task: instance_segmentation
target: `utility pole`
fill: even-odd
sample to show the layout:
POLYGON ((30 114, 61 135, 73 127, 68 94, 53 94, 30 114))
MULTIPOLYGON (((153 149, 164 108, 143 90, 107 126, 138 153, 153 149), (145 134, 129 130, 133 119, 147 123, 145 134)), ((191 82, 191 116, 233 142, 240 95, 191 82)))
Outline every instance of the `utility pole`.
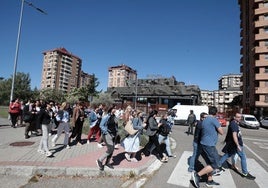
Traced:
POLYGON ((36 7, 31 3, 24 0, 21 0, 21 9, 20 13, 19 24, 17 38, 16 48, 15 55, 14 65, 13 74, 11 90, 10 99, 10 103, 13 99, 14 89, 16 75, 17 65, 18 56, 20 40, 21 31, 22 23, 23 13, 24 7, 24 3, 25 3, 34 8, 38 11, 44 14, 48 14, 47 13, 39 8, 36 7))

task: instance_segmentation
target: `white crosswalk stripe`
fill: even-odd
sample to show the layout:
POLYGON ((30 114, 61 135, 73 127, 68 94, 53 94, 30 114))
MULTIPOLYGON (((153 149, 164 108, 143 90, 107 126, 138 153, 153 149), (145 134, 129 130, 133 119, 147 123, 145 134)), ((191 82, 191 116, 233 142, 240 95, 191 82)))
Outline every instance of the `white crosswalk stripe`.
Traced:
POLYGON ((185 187, 189 187, 189 181, 191 177, 191 173, 188 172, 188 163, 187 161, 188 157, 192 155, 192 152, 188 151, 184 151, 181 157, 173 171, 167 182, 167 183, 181 186, 185 187))
MULTIPOLYGON (((167 183, 175 185, 182 187, 190 187, 191 173, 188 172, 188 157, 192 155, 192 151, 184 151, 169 178, 167 182, 167 183)), ((247 158, 247 165, 249 170, 254 169, 252 172, 253 175, 256 176, 255 182, 259 187, 260 188, 267 188, 268 186, 268 174, 266 170, 255 160, 250 158, 247 158)), ((213 187, 220 188, 224 188, 226 187, 231 188, 235 188, 237 187, 234 181, 231 173, 229 169, 227 169, 219 176, 214 176, 213 179, 221 185, 217 186, 213 186, 213 187)))
POLYGON ((267 188, 268 186, 268 175, 267 171, 264 171, 266 170, 262 168, 260 164, 255 161, 257 160, 252 159, 248 158, 250 159, 247 159, 247 165, 249 170, 251 170, 253 175, 256 176, 255 182, 258 184, 259 188, 267 188))

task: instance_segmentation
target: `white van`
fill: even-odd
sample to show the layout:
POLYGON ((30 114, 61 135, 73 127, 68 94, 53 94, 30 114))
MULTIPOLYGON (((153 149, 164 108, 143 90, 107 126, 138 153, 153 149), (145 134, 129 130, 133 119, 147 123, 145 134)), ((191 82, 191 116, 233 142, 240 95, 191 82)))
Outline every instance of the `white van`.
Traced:
POLYGON ((259 121, 258 121, 254 115, 246 114, 242 114, 241 120, 240 122, 240 126, 253 129, 259 129, 260 125, 259 121))

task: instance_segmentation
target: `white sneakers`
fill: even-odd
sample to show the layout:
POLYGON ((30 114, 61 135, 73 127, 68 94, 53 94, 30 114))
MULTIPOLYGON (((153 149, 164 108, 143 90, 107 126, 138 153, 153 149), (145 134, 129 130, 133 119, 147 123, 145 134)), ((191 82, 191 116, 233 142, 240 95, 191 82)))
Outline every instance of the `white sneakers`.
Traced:
POLYGON ((97 143, 97 147, 99 148, 103 148, 103 145, 101 143, 97 143))
POLYGON ((87 144, 90 144, 90 142, 91 141, 87 140, 87 144))
POLYGON ((37 152, 41 154, 45 154, 45 151, 40 149, 38 149, 37 152))
POLYGON ((44 150, 38 149, 37 152, 43 155, 44 154, 48 157, 52 156, 52 153, 49 151, 45 152, 44 150))
POLYGON ((52 154, 50 151, 46 152, 45 156, 46 155, 48 157, 52 156, 52 154))

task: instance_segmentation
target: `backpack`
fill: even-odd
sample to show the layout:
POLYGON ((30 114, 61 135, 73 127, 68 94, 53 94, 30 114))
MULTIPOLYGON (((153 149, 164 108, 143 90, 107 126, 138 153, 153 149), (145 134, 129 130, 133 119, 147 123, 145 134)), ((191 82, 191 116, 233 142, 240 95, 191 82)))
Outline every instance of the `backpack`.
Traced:
POLYGON ((171 128, 167 123, 165 120, 160 121, 164 124, 163 125, 159 127, 159 133, 164 136, 166 136, 171 132, 171 128))

